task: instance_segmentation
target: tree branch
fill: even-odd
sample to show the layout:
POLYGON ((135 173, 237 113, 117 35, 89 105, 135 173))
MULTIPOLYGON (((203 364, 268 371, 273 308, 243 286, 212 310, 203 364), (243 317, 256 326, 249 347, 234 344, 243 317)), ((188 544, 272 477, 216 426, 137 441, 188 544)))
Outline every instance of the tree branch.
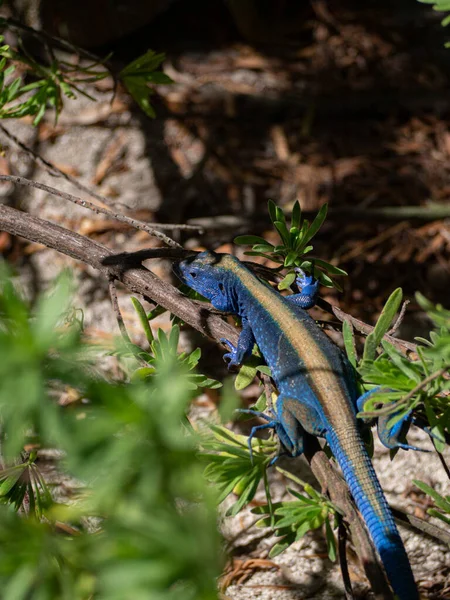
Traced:
POLYGON ((107 279, 111 274, 133 292, 141 294, 152 301, 162 306, 202 333, 218 341, 222 338, 230 339, 233 343, 237 343, 238 335, 237 330, 216 315, 201 307, 185 297, 174 287, 164 282, 142 266, 124 271, 117 267, 107 267, 101 262, 107 257, 113 255, 112 251, 98 243, 55 224, 4 205, 0 205, 0 229, 54 249, 75 259, 90 265, 101 272, 107 279))
POLYGON ((42 190, 57 197, 67 200, 75 204, 88 209, 97 214, 104 214, 113 219, 125 223, 131 227, 144 231, 150 235, 159 239, 171 247, 177 248, 181 248, 180 244, 170 238, 161 232, 142 221, 120 214, 68 193, 59 190, 50 186, 31 180, 18 176, 4 175, 0 175, 0 181, 6 181, 42 190))

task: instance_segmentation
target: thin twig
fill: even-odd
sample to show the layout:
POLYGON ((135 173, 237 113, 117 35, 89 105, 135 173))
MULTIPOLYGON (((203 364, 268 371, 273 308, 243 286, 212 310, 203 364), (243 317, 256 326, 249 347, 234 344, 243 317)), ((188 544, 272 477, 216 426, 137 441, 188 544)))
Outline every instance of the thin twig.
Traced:
POLYGON ((428 385, 429 383, 445 374, 450 368, 450 364, 448 364, 436 372, 431 374, 415 386, 407 395, 395 402, 387 404, 386 406, 375 411, 364 412, 364 418, 369 417, 378 417, 382 415, 387 415, 395 412, 395 409, 405 404, 419 391, 428 385))
POLYGON ((272 397, 273 385, 269 376, 261 372, 260 376, 263 382, 267 403, 267 407, 272 413, 273 411, 273 406, 272 397))
POLYGON ((338 552, 341 572, 343 580, 344 586, 345 596, 347 600, 354 600, 354 597, 352 589, 351 582, 348 569, 346 550, 347 532, 346 528, 344 524, 341 519, 338 528, 338 552))
POLYGON ((167 236, 163 233, 151 227, 142 221, 134 219, 99 206, 91 202, 44 184, 18 176, 0 175, 0 181, 9 181, 21 185, 43 190, 55 196, 71 202, 82 207, 90 210, 97 214, 105 214, 111 218, 127 224, 132 227, 146 232, 150 235, 159 239, 171 247, 178 248, 182 248, 182 246, 172 239, 167 236))
POLYGON ((112 275, 109 279, 109 291, 111 299, 111 303, 115 314, 119 329, 124 340, 127 345, 132 343, 128 333, 121 313, 120 308, 118 301, 117 292, 115 284, 115 279, 112 275))
POLYGON ((448 479, 450 480, 450 470, 441 452, 439 452, 435 447, 435 450, 437 454, 443 468, 446 474, 448 479))
POLYGON ((400 313, 395 322, 393 326, 387 333, 387 335, 394 335, 395 333, 398 329, 402 322, 405 315, 407 305, 409 304, 409 300, 405 300, 402 305, 402 307, 400 313))
MULTIPOLYGON (((93 190, 82 183, 76 178, 63 171, 53 163, 45 159, 31 148, 18 139, 17 137, 7 130, 4 126, 0 124, 0 129, 6 137, 24 152, 29 155, 52 176, 57 177, 61 177, 73 185, 78 189, 102 202, 106 205, 111 205, 111 200, 93 190)), ((165 230, 188 230, 197 231, 201 233, 204 231, 204 226, 200 225, 176 224, 158 223, 158 228, 165 230)), ((121 205, 119 203, 114 203, 113 206, 121 205)))
POLYGON ((415 531, 426 535, 434 540, 446 545, 450 545, 450 533, 440 527, 433 524, 403 510, 390 506, 391 511, 397 521, 415 531))

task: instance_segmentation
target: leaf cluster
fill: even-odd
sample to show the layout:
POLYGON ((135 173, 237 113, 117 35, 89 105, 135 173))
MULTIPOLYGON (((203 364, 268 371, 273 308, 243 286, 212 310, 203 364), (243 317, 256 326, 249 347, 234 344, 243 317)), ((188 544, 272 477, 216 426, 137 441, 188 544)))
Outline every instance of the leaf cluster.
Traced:
POLYGON ((447 525, 450 525, 450 495, 444 496, 440 494, 430 486, 423 482, 417 480, 413 480, 414 484, 422 491, 431 497, 435 502, 437 508, 431 508, 427 509, 427 514, 433 517, 437 518, 442 521, 447 525))
MULTIPOLYGON (((58 56, 48 40, 51 36, 46 36, 45 48, 48 61, 39 61, 28 53, 21 39, 19 26, 15 23, 15 30, 18 37, 17 49, 4 42, 4 36, 0 36, 0 112, 0 118, 20 118, 28 115, 33 117, 33 124, 38 125, 48 108, 53 108, 56 122, 63 108, 65 99, 75 99, 79 94, 95 102, 95 98, 86 91, 88 85, 114 75, 109 66, 110 54, 103 59, 84 61, 78 60, 84 53, 80 48, 73 61, 58 56)), ((159 68, 166 55, 149 50, 121 70, 116 78, 122 82, 127 90, 147 116, 155 117, 155 112, 149 98, 154 92, 150 85, 173 83, 159 68)), ((0 27, 4 32, 10 25, 8 19, 0 19, 0 27)), ((34 34, 36 38, 40 39, 40 32, 27 28, 28 32, 34 34)))
MULTIPOLYGON (((450 312, 439 306, 435 307, 420 294, 415 295, 417 300, 434 324, 434 328, 430 333, 430 339, 416 338, 418 343, 416 356, 412 358, 405 355, 383 338, 401 302, 401 290, 397 289, 389 298, 372 333, 367 338, 362 359, 357 367, 365 384, 370 387, 379 386, 380 390, 369 397, 364 406, 365 412, 370 412, 372 416, 379 414, 393 414, 388 425, 392 425, 413 410, 430 429, 436 447, 442 452, 446 433, 450 432, 450 405, 448 399, 450 384, 448 373, 450 366, 450 312), (378 354, 377 349, 381 344, 382 351, 378 354)), ((351 344, 345 344, 351 360, 356 365, 356 359, 351 344)), ((360 415, 364 418, 364 412, 360 415)))
POLYGON ((168 84, 173 83, 172 79, 167 75, 158 69, 165 58, 165 53, 156 53, 150 49, 147 52, 133 61, 120 71, 119 77, 130 94, 147 116, 154 118, 156 115, 153 107, 150 102, 150 96, 155 93, 150 85, 161 84, 168 84))
MULTIPOLYGON (((208 464, 205 469, 205 477, 219 490, 219 502, 223 501, 232 493, 238 496, 238 500, 228 509, 227 514, 233 516, 242 510, 254 497, 261 480, 266 481, 266 471, 277 445, 273 440, 252 439, 252 456, 250 456, 247 437, 232 432, 223 426, 210 425, 210 434, 206 434, 201 444, 202 448, 201 459, 208 464)), ((267 501, 270 505, 270 494, 266 485, 267 501)))
POLYGON ((325 526, 326 536, 330 560, 336 560, 336 546, 331 521, 336 514, 336 509, 327 498, 302 481, 283 469, 277 469, 304 489, 304 494, 287 487, 289 493, 296 500, 284 502, 272 502, 266 471, 272 461, 274 453, 277 449, 277 443, 272 439, 252 438, 252 455, 249 450, 247 437, 233 432, 222 426, 211 425, 201 444, 202 448, 201 459, 206 462, 205 476, 219 491, 219 502, 223 501, 233 493, 238 498, 226 511, 227 516, 235 516, 253 499, 261 481, 264 485, 267 503, 251 510, 254 515, 265 515, 257 521, 256 526, 271 528, 275 535, 281 539, 274 544, 270 552, 271 557, 278 555, 293 543, 303 537, 307 532, 325 526))
MULTIPOLYGON (((33 125, 38 125, 49 106, 55 110, 55 123, 64 105, 64 98, 75 99, 78 95, 82 95, 94 101, 96 100, 86 92, 81 85, 101 80, 110 75, 109 71, 104 67, 103 61, 93 62, 87 65, 76 65, 61 59, 57 59, 53 54, 49 64, 41 63, 32 57, 22 48, 18 50, 4 43, 0 48, 0 118, 19 118, 29 115, 34 117, 33 125)), ((4 37, 0 35, 0 41, 4 42, 4 37)))
POLYGON ((157 338, 155 338, 149 324, 149 320, 142 305, 137 298, 131 297, 132 303, 137 313, 149 346, 147 351, 133 344, 126 344, 121 356, 134 356, 140 363, 144 362, 146 366, 141 366, 131 372, 131 381, 147 381, 156 376, 160 365, 177 363, 177 367, 184 373, 184 382, 189 390, 196 391, 200 388, 216 389, 223 385, 218 381, 195 372, 201 357, 201 351, 200 347, 189 353, 183 352, 179 353, 178 348, 180 332, 179 325, 174 325, 167 334, 160 328, 157 333, 157 338))
MULTIPOLYGON (((274 530, 275 536, 282 538, 272 546, 269 556, 274 557, 281 553, 293 543, 299 540, 308 532, 325 526, 328 555, 331 561, 336 561, 336 542, 331 523, 337 515, 337 510, 325 496, 319 493, 308 484, 297 480, 303 486, 304 494, 287 487, 287 492, 297 500, 276 503, 260 506, 252 509, 252 513, 258 515, 265 515, 255 525, 259 527, 270 527, 274 530)), ((290 473, 280 469, 287 476, 296 480, 290 473)))
POLYGON ((252 250, 244 253, 250 256, 261 256, 279 264, 279 269, 288 268, 288 272, 278 286, 280 290, 287 289, 293 284, 296 278, 295 267, 314 276, 323 285, 327 287, 340 287, 331 279, 330 275, 348 275, 345 271, 320 259, 312 257, 303 258, 313 250, 313 246, 309 243, 322 226, 327 214, 327 204, 322 206, 312 223, 302 217, 300 205, 297 200, 294 205, 289 229, 283 210, 269 199, 268 206, 270 219, 280 239, 280 245, 274 245, 261 237, 252 235, 237 236, 233 242, 243 245, 252 245, 252 250))

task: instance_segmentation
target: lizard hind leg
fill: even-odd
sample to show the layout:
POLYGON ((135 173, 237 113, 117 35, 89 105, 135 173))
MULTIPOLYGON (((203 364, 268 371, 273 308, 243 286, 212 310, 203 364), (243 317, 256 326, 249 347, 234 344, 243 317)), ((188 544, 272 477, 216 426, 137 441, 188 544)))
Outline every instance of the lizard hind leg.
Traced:
POLYGON ((297 399, 281 395, 277 401, 278 424, 276 430, 282 444, 293 458, 299 455, 303 452, 304 442, 304 436, 305 432, 309 433, 316 436, 324 436, 325 430, 321 417, 316 409, 304 403, 297 399))
MULTIPOLYGON (((271 466, 277 461, 280 456, 287 455, 293 457, 303 454, 303 435, 304 431, 300 423, 288 413, 284 416, 283 422, 274 412, 272 417, 261 412, 249 409, 237 409, 237 412, 248 414, 258 417, 266 421, 266 423, 253 427, 248 438, 248 444, 251 461, 253 462, 253 455, 252 440, 259 431, 266 429, 274 429, 277 434, 282 447, 286 450, 280 452, 270 461, 269 466, 271 466)), ((277 404, 282 399, 280 395, 277 404)))

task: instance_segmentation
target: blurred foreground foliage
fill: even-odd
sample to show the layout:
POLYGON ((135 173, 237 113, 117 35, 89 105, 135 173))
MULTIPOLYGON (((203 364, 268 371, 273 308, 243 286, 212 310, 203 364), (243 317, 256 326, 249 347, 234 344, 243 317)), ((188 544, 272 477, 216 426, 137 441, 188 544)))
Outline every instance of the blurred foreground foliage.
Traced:
MULTIPOLYGON (((0 383, 1 442, 3 469, 0 473, 0 583, 3 600, 110 599, 213 600, 216 596, 216 580, 221 568, 220 539, 217 532, 214 491, 205 484, 197 451, 197 438, 185 415, 190 401, 198 388, 189 370, 199 357, 178 359, 169 349, 168 337, 163 335, 153 342, 151 376, 132 376, 139 362, 126 347, 117 352, 127 366, 121 381, 110 381, 98 370, 99 352, 84 342, 80 321, 69 311, 70 277, 62 274, 51 292, 41 297, 32 310, 16 291, 9 272, 2 269, 0 280, 0 383), (56 447, 61 455, 58 467, 75 482, 70 499, 54 500, 45 481, 39 451, 56 447), (61 401, 68 394, 72 401, 61 401)), ((214 381, 199 381, 205 385, 216 385, 214 381)))

